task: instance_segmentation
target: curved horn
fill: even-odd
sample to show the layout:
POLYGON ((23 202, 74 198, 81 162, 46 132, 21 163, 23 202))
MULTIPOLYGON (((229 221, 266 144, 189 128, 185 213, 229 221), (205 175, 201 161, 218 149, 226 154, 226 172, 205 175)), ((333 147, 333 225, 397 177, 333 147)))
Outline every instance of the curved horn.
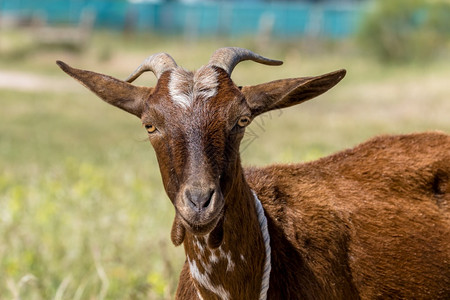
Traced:
POLYGON ((169 54, 165 53, 159 53, 152 55, 145 59, 143 63, 124 81, 131 83, 143 73, 147 71, 152 71, 156 76, 158 80, 162 73, 173 68, 177 67, 177 65, 173 58, 169 54))
POLYGON ((210 59, 209 64, 219 67, 225 70, 230 75, 236 65, 240 62, 247 60, 251 60, 260 63, 268 65, 280 65, 284 62, 281 61, 269 59, 261 56, 249 50, 241 48, 235 47, 228 47, 226 48, 221 48, 217 50, 213 54, 210 59))

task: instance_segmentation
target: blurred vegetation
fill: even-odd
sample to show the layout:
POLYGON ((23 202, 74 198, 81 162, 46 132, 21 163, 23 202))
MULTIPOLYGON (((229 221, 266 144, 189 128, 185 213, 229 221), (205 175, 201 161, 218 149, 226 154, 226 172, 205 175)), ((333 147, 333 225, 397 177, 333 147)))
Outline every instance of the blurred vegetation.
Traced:
POLYGON ((387 62, 409 62, 414 61, 425 62, 440 55, 445 54, 450 50, 450 2, 439 0, 434 1, 430 0, 378 0, 373 3, 373 8, 364 19, 359 34, 359 42, 368 52, 373 54, 382 61, 387 62))
MULTIPOLYGON (((438 59, 425 67, 416 65, 382 65, 368 58, 350 41, 341 43, 300 41, 273 42, 258 50, 258 42, 248 39, 240 40, 200 39, 194 44, 182 39, 140 34, 125 36, 117 32, 99 31, 94 33, 88 46, 81 51, 73 52, 59 47, 42 49, 35 46, 27 31, 3 30, 0 36, 0 73, 32 74, 47 80, 35 92, 3 84, 0 93, 0 299, 172 299, 184 258, 183 247, 175 248, 170 242, 169 234, 174 211, 163 190, 156 159, 138 119, 104 103, 58 69, 54 62, 58 58, 74 66, 124 78, 150 54, 163 51, 170 53, 179 64, 189 69, 195 69, 205 63, 216 48, 233 45, 255 49, 265 56, 286 61, 282 67, 270 67, 248 62, 241 63, 233 73, 233 79, 239 85, 254 84, 282 78, 315 75, 343 68, 347 69, 348 75, 338 86, 316 100, 285 110, 264 115, 254 121, 246 133, 242 153, 244 164, 263 165, 276 162, 285 163, 311 160, 357 144, 374 135, 429 130, 450 131, 450 109, 449 94, 450 60, 438 59), (21 55, 15 56, 18 48, 21 55)), ((154 78, 150 74, 138 79, 137 85, 154 85, 154 78)))

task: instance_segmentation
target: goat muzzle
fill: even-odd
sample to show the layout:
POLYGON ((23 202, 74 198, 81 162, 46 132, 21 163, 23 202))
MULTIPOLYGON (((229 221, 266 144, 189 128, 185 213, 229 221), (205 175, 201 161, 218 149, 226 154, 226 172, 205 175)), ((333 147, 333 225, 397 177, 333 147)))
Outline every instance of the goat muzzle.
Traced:
POLYGON ((224 199, 220 189, 215 186, 186 185, 180 190, 179 199, 176 205, 178 214, 185 228, 192 233, 196 235, 204 235, 210 233, 217 225, 223 215, 224 203, 224 199))

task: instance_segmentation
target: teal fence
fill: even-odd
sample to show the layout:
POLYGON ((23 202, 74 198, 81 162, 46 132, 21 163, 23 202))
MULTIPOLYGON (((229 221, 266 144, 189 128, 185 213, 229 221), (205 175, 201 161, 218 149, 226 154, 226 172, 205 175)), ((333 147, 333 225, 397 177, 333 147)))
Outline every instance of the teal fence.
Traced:
POLYGON ((186 4, 175 2, 147 3, 133 3, 125 1, 111 0, 0 0, 1 13, 26 18, 37 16, 45 17, 48 23, 53 24, 68 23, 77 24, 83 11, 90 11, 96 14, 96 27, 109 28, 120 30, 124 29, 149 30, 165 33, 185 33, 203 35, 220 35, 231 36, 254 35, 264 28, 271 30, 272 34, 279 37, 289 37, 310 35, 337 38, 346 37, 356 32, 360 20, 365 10, 364 6, 354 5, 291 3, 229 2, 202 2, 191 4, 186 4))

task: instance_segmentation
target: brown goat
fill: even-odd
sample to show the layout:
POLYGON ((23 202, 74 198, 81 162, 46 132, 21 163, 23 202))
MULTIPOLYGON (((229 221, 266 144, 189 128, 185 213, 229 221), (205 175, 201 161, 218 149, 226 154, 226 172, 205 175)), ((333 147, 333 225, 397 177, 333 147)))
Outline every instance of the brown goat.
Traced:
POLYGON ((101 74, 72 68, 58 61, 60 67, 107 102, 141 118, 157 156, 165 189, 176 210, 171 239, 175 245, 185 244, 186 261, 181 272, 177 295, 177 299, 360 299, 392 298, 411 299, 450 299, 450 136, 443 133, 428 133, 377 137, 352 149, 309 163, 243 169, 240 162, 239 145, 247 125, 261 113, 301 103, 323 93, 339 82, 346 75, 344 70, 314 77, 286 79, 253 86, 237 87, 229 76, 238 62, 249 59, 265 64, 276 65, 282 62, 266 59, 243 48, 222 48, 215 52, 208 64, 195 72, 189 72, 177 66, 168 54, 157 54, 148 58, 126 82, 101 74), (129 83, 146 71, 153 71, 159 80, 154 88, 138 87, 129 83))

